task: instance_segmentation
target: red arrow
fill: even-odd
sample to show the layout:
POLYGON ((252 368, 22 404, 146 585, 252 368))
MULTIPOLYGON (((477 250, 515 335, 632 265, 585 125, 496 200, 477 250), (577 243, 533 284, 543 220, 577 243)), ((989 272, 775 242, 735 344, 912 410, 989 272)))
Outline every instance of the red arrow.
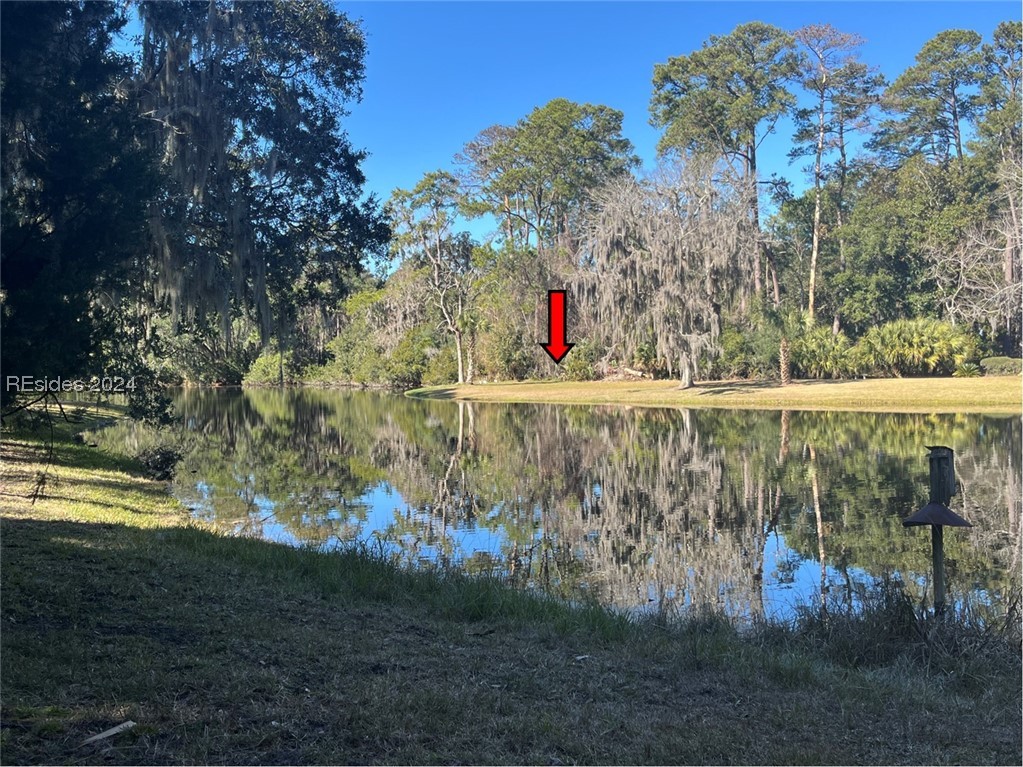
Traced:
POLYGON ((548 322, 549 326, 548 343, 540 344, 557 365, 561 362, 574 345, 566 342, 567 311, 565 290, 548 290, 548 322))

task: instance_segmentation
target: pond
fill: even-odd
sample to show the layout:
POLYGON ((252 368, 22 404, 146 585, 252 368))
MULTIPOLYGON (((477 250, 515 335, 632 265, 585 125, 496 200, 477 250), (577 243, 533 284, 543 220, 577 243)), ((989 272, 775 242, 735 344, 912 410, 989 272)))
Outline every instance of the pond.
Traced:
MULTIPOLYGON (((199 518, 233 533, 328 549, 357 544, 414 566, 440 566, 496 574, 521 587, 545 590, 569 599, 591 598, 620 610, 680 614, 698 606, 712 606, 740 620, 761 616, 786 620, 801 606, 857 606, 877 579, 900 578, 918 605, 929 599, 930 529, 902 527, 901 521, 927 502, 927 444, 954 447, 960 490, 950 505, 975 526, 946 532, 946 574, 950 601, 980 612, 999 608, 1014 587, 1020 567, 1021 425, 1019 416, 948 415, 482 404, 416 400, 377 392, 321 390, 188 390, 176 394, 177 434, 184 454, 171 490, 199 518)), ((120 426, 104 436, 137 451, 152 437, 139 427, 120 426)))

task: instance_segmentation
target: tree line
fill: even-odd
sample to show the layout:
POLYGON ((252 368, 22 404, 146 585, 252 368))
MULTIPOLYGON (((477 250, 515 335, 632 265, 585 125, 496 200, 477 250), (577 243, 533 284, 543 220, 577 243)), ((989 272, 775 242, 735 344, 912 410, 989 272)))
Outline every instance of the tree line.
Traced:
POLYGON ((992 353, 1018 356, 1020 341, 1020 23, 1002 22, 986 43, 978 32, 947 29, 925 44, 911 67, 890 83, 858 53, 865 40, 822 23, 789 32, 758 21, 710 38, 700 49, 653 66, 650 121, 662 130, 657 167, 643 170, 622 131, 621 111, 557 98, 510 125, 489 126, 467 143, 450 170, 427 174, 412 190, 396 190, 387 205, 395 231, 392 249, 396 272, 346 312, 356 333, 336 345, 328 377, 407 384, 555 376, 591 378, 624 369, 680 378, 684 386, 699 377, 838 377, 856 374, 978 374, 977 360, 992 353), (560 370, 536 351, 543 338, 547 290, 570 287, 576 347, 560 370), (760 171, 762 143, 788 117, 792 122, 790 179, 760 171), (413 327, 387 324, 394 312, 373 313, 372 307, 414 296, 421 313, 413 327), (485 212, 499 223, 491 241, 475 245, 457 223, 485 212), (805 172, 808 188, 796 195, 792 181, 805 172))
POLYGON ((2 28, 3 319, 5 374, 86 375, 117 369, 145 381, 382 383, 392 385, 561 376, 589 379, 624 369, 692 381, 699 378, 975 372, 983 355, 1020 354, 1020 22, 1003 22, 986 39, 971 30, 945 30, 923 46, 913 65, 890 83, 859 54, 863 39, 821 23, 790 32, 753 21, 653 67, 650 119, 661 131, 656 168, 641 168, 617 109, 556 98, 511 124, 485 127, 443 168, 383 201, 363 194, 362 151, 350 144, 344 118, 361 96, 366 41, 358 25, 324 1, 137 2, 124 6, 78 2, 15 4, 5 9, 2 28), (547 290, 568 288, 575 348, 559 368, 544 353, 547 290), (790 177, 764 176, 759 154, 786 117, 792 124, 790 177), (476 242, 466 222, 482 215, 494 223, 492 236, 476 242), (801 194, 792 192, 798 173, 809 182, 801 194))

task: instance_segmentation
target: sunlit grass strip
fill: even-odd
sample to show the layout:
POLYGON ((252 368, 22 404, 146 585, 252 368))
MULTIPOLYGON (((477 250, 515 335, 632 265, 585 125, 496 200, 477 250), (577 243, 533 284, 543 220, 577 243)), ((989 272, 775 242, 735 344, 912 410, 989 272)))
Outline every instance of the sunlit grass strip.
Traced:
POLYGON ((1023 412, 1023 380, 1014 376, 977 378, 912 378, 845 381, 800 381, 784 387, 777 384, 739 381, 702 383, 683 391, 675 381, 549 382, 523 382, 425 387, 407 392, 410 397, 488 402, 656 406, 661 407, 703 407, 808 410, 844 410, 886 412, 965 412, 1013 414, 1023 412))

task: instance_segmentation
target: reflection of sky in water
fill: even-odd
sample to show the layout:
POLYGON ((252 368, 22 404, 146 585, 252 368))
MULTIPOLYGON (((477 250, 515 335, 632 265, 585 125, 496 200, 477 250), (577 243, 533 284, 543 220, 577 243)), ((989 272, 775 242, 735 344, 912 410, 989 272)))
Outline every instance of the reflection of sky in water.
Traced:
MULTIPOLYGON (((769 537, 765 546, 764 601, 768 614, 774 617, 786 619, 794 617, 798 606, 818 601, 820 597, 820 561, 800 559, 796 552, 786 546, 784 534, 776 533, 769 537), (786 569, 785 578, 780 578, 779 569, 786 569)), ((827 581, 833 592, 846 577, 835 568, 828 566, 826 570, 827 581)), ((866 572, 857 568, 850 568, 849 575, 853 582, 868 583, 873 581, 866 572)))
MULTIPOLYGON (((410 513, 412 520, 422 523, 432 522, 436 533, 443 532, 453 546, 453 561, 457 563, 479 552, 485 552, 495 556, 500 555, 504 535, 472 524, 460 526, 449 525, 445 531, 439 531, 440 523, 428 514, 411 508, 399 492, 387 483, 380 483, 369 492, 360 497, 356 502, 365 504, 369 509, 365 523, 359 525, 358 540, 371 544, 378 540, 382 542, 386 552, 398 552, 400 548, 386 537, 387 528, 395 523, 395 518, 410 513)), ((441 554, 439 547, 421 541, 416 550, 418 558, 434 562, 441 554)), ((401 536, 407 539, 418 537, 409 532, 401 536)))
MULTIPOLYGON (((374 552, 379 545, 388 554, 399 553, 404 549, 394 537, 403 538, 407 547, 416 536, 411 531, 397 536, 387 530, 395 524, 396 518, 410 512, 412 524, 433 522, 435 533, 440 533, 440 523, 424 511, 412 509, 399 492, 384 481, 356 499, 346 499, 347 508, 360 507, 366 511, 364 522, 336 507, 332 508, 328 518, 337 523, 334 537, 323 545, 323 549, 339 548, 356 541, 366 544, 374 552)), ((451 564, 457 564, 481 553, 501 557, 506 537, 501 526, 493 530, 475 524, 446 526, 445 536, 452 548, 451 564)), ((264 539, 299 547, 305 543, 285 526, 274 519, 275 502, 263 496, 255 495, 252 499, 252 508, 246 520, 234 522, 232 532, 255 535, 264 539)), ((208 522, 216 522, 217 516, 213 503, 213 489, 205 482, 200 481, 194 486, 199 499, 191 499, 192 509, 196 517, 208 522)), ((422 541, 415 549, 417 560, 436 562, 442 553, 438 546, 422 541)))

